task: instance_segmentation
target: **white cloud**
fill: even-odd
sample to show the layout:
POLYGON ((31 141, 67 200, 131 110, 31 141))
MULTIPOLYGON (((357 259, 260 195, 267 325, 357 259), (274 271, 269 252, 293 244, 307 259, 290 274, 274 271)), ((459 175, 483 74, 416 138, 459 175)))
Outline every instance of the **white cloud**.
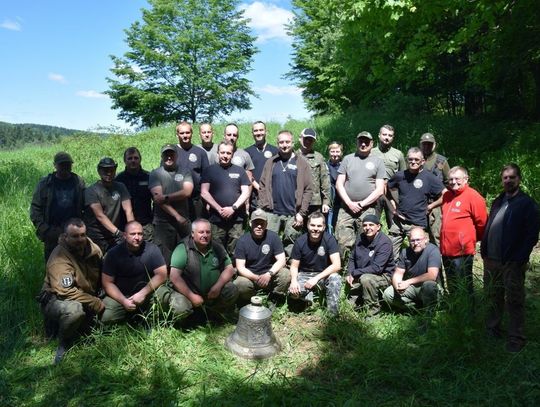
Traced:
POLYGON ((17 31, 21 31, 22 29, 22 27, 19 21, 15 21, 8 19, 4 19, 4 20, 0 25, 0 27, 8 30, 17 31))
POLYGON ((248 24, 254 31, 258 37, 257 42, 263 42, 274 39, 290 41, 285 29, 285 24, 289 23, 293 18, 293 13, 289 10, 277 6, 272 4, 256 1, 250 4, 243 3, 239 8, 244 11, 245 18, 251 19, 248 24))
POLYGON ((52 81, 64 84, 68 83, 67 82, 67 81, 63 75, 56 73, 49 73, 48 75, 48 79, 52 81))
POLYGON ((299 96, 301 95, 302 89, 298 87, 294 86, 277 86, 268 84, 263 87, 258 89, 260 92, 278 96, 284 95, 299 96))
POLYGON ((108 98, 108 96, 107 95, 94 90, 81 90, 76 92, 76 95, 79 96, 86 98, 98 98, 96 99, 103 98, 108 98))

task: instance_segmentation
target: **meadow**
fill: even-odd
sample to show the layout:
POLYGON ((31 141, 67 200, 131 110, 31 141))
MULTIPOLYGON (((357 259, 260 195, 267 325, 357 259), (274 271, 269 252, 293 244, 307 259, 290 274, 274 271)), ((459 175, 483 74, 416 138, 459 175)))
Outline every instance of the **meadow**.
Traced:
MULTIPOLYGON (((69 151, 75 161, 74 170, 90 184, 97 180, 96 164, 102 156, 110 156, 119 161, 125 148, 134 145, 142 151, 144 168, 151 169, 159 165, 159 150, 164 143, 175 142, 174 125, 169 125, 128 136, 80 136, 62 139, 61 145, 31 145, 19 150, 0 152, 0 363, 0 406, 91 406, 102 405, 135 406, 144 405, 167 406, 215 405, 224 406, 313 406, 494 406, 534 406, 540 404, 540 275, 539 256, 535 255, 527 276, 527 321, 528 345, 518 355, 504 352, 504 342, 486 339, 482 326, 481 261, 475 262, 476 286, 476 305, 473 313, 466 308, 467 297, 461 296, 446 300, 427 331, 422 330, 424 316, 386 313, 380 319, 367 323, 344 302, 339 319, 329 319, 319 307, 302 314, 289 313, 284 305, 273 313, 273 328, 283 347, 283 351, 270 360, 252 361, 236 358, 223 347, 224 339, 235 329, 233 324, 206 324, 180 329, 165 321, 153 321, 151 332, 124 326, 104 331, 98 329, 75 346, 59 366, 51 366, 56 343, 44 340, 42 319, 35 298, 42 284, 44 272, 42 247, 28 218, 28 209, 33 190, 40 177, 52 171, 52 156, 59 150, 69 151)), ((277 131, 283 127, 298 135, 303 127, 315 127, 319 133, 317 148, 324 154, 324 147, 331 139, 341 142, 352 152, 357 132, 365 129, 376 135, 381 124, 390 121, 397 129, 396 146, 404 150, 416 143, 424 131, 433 131, 439 143, 438 151, 447 156, 451 165, 461 164, 469 167, 472 185, 491 201, 501 189, 498 173, 503 163, 515 160, 523 169, 523 188, 540 202, 539 124, 499 122, 430 116, 421 117, 401 112, 353 112, 339 117, 320 117, 311 122, 290 121, 282 126, 278 123, 268 123, 269 142, 275 143, 277 131)), ((249 124, 241 124, 239 145, 245 147, 252 143, 249 124)), ((215 125, 216 141, 220 140, 225 124, 215 125)))

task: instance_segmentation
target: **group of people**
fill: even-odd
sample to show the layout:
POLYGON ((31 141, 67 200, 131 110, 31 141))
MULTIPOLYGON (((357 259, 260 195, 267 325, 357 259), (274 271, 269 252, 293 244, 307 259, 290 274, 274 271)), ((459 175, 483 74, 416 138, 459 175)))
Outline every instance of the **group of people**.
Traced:
POLYGON ((124 150, 125 170, 116 175, 117 164, 112 157, 103 157, 96 166, 100 180, 88 187, 72 170, 73 160, 66 151, 54 156, 54 172, 40 180, 35 190, 29 214, 44 245, 47 272, 39 298, 48 336, 60 339, 54 362, 59 362, 78 334, 97 318, 105 325, 132 319, 148 311, 153 303, 181 319, 201 309, 221 315, 247 303, 256 292, 267 291, 270 304, 293 303, 309 306, 322 291, 329 314, 338 315, 343 284, 350 303, 370 320, 380 314, 383 303, 407 309, 418 306, 432 309, 443 293, 443 264, 450 295, 463 286, 473 294, 473 261, 477 241, 482 241, 485 289, 491 302, 486 327, 490 336, 502 337, 501 321, 505 304, 510 314, 506 349, 517 352, 525 345, 524 324, 524 277, 530 254, 538 239, 540 225, 538 205, 520 189, 521 172, 516 164, 505 165, 500 173, 504 190, 494 202, 488 218, 485 199, 468 184, 468 170, 459 166, 450 168, 446 158, 435 152, 436 142, 432 133, 422 134, 418 147, 411 147, 405 155, 393 146, 395 131, 389 124, 381 127, 376 148, 371 134, 364 130, 356 136, 356 151, 343 157, 343 145, 333 141, 328 147, 329 161, 316 151, 317 132, 308 127, 299 134, 299 148, 295 151, 293 133, 282 129, 277 136, 277 147, 266 142, 266 125, 259 121, 252 125, 254 144, 244 150, 237 147, 239 128, 234 124, 226 125, 222 141, 214 144, 211 124, 199 126, 201 145, 194 145, 192 124, 181 122, 176 128, 178 143, 161 147, 161 166, 148 173, 142 168, 140 151, 134 146, 124 150), (381 216, 384 212, 388 234, 383 233, 381 216))

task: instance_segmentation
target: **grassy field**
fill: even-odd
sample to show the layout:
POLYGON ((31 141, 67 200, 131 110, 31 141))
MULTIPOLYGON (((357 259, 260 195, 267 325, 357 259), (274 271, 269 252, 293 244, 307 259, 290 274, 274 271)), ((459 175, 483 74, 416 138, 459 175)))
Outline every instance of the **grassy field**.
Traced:
MULTIPOLYGON (((527 330, 530 342, 520 354, 506 354, 503 343, 486 339, 482 330, 481 263, 476 263, 478 292, 475 313, 468 313, 461 298, 445 303, 426 332, 422 332, 423 315, 386 314, 377 321, 368 324, 345 305, 340 319, 330 320, 319 308, 304 314, 294 314, 281 307, 274 314, 273 326, 284 350, 271 360, 257 362, 238 359, 224 349, 223 342, 235 326, 230 324, 204 325, 187 329, 177 329, 164 322, 156 322, 150 333, 124 326, 105 332, 95 332, 72 349, 60 366, 50 366, 56 344, 44 341, 41 316, 34 298, 39 291, 44 273, 41 248, 28 217, 28 208, 33 189, 40 177, 51 171, 53 154, 59 150, 70 151, 75 161, 74 170, 90 184, 97 180, 96 165, 100 157, 108 155, 120 161, 124 148, 133 145, 141 147, 144 168, 151 169, 158 165, 160 146, 175 139, 172 125, 135 135, 66 139, 61 145, 34 147, 0 153, 0 299, 0 406, 89 406, 102 405, 135 406, 249 405, 422 406, 466 405, 471 406, 537 406, 540 402, 540 267, 536 255, 527 278, 527 330)), ((416 144, 420 135, 430 129, 440 140, 440 151, 449 157, 450 164, 464 164, 470 168, 473 185, 491 200, 500 189, 498 171, 504 162, 512 160, 521 164, 524 175, 524 188, 540 201, 537 133, 540 129, 538 124, 494 123, 443 118, 353 113, 339 118, 320 118, 311 123, 291 121, 283 126, 298 134, 303 127, 312 126, 320 132, 319 147, 334 139, 341 141, 351 150, 357 133, 364 129, 376 134, 381 123, 390 122, 398 129, 397 144, 403 150, 416 144)), ((241 125, 241 146, 251 145, 249 125, 241 125)), ((273 141, 280 125, 272 122, 268 127, 273 141)), ((216 126, 216 134, 222 135, 224 125, 216 126)))

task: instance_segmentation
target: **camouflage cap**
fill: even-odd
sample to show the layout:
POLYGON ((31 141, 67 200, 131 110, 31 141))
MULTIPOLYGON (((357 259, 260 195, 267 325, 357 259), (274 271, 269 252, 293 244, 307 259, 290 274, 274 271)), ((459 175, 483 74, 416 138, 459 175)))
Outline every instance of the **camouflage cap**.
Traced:
POLYGON ((427 142, 434 143, 436 142, 433 134, 431 133, 425 133, 421 136, 420 141, 420 143, 427 142))
POLYGON ((268 221, 266 213, 261 209, 256 209, 251 215, 250 221, 258 220, 262 220, 266 222, 268 221))

